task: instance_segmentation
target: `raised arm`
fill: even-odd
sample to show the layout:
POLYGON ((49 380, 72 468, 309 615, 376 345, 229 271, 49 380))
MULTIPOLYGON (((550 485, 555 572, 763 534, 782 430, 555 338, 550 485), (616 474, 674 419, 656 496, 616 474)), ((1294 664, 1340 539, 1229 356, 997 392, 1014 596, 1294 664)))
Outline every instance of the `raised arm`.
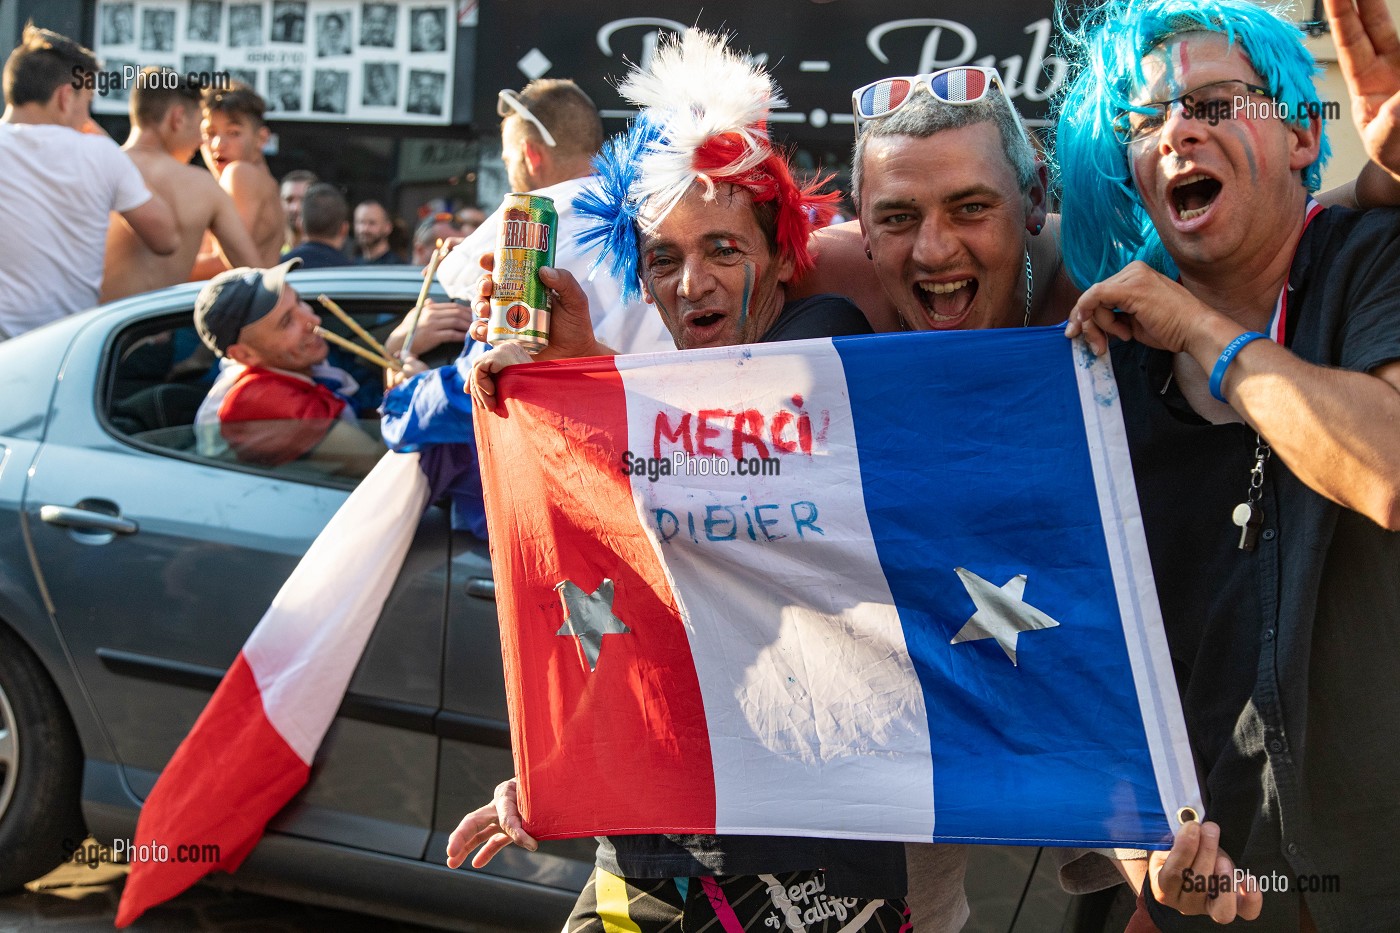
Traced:
POLYGON ((1370 159, 1400 182, 1400 37, 1383 0, 1324 0, 1341 70, 1351 97, 1353 118, 1370 159))

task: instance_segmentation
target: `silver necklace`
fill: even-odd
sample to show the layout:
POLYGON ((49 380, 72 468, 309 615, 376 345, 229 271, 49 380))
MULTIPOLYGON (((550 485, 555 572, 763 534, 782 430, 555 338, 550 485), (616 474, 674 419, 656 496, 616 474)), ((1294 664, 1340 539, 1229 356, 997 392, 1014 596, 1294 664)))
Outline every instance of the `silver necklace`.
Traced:
POLYGON ((1032 288, 1033 270, 1028 246, 1025 251, 1025 271, 1026 277, 1025 300, 1025 308, 1023 324, 1024 328, 1030 326, 1032 306, 1032 288))

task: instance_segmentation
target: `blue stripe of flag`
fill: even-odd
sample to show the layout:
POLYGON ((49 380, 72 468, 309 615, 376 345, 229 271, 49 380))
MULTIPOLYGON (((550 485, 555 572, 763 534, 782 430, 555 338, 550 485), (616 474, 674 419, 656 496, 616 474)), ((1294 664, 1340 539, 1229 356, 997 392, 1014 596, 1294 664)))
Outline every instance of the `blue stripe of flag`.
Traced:
POLYGON ((1079 838, 1155 845, 1169 838, 1131 674, 1094 485, 1070 346, 1058 327, 1013 331, 929 333, 834 340, 846 373, 855 423, 864 497, 875 542, 923 688, 933 749, 935 840, 982 841, 989 837, 1052 845, 1076 824, 1079 838), (1025 572, 1025 600, 1060 623, 1056 628, 1022 633, 1015 667, 993 640, 949 644, 976 608, 953 568, 964 567, 998 586, 1025 572), (910 385, 920 386, 920 398, 908 397, 910 385))

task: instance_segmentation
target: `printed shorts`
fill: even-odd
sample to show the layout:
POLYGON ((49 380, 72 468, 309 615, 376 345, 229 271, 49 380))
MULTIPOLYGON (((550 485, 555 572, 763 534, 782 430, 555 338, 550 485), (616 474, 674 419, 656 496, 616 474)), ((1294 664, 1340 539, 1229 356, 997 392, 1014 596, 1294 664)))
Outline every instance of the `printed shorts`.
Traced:
POLYGON ((678 879, 627 879, 595 868, 562 933, 739 933, 743 931, 826 933, 910 933, 909 911, 904 901, 836 897, 825 894, 825 880, 821 871, 806 871, 787 874, 678 879))

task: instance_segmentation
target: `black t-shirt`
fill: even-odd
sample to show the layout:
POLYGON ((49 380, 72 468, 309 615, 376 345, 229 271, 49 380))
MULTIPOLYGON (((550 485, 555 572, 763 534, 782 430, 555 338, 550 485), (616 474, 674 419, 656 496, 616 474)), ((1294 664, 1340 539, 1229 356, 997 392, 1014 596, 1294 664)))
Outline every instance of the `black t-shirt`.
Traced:
MULTIPOLYGON (((825 868, 829 893, 845 896, 896 898, 905 895, 906 879, 903 844, 855 840, 835 840, 743 835, 633 835, 600 837, 596 866, 623 877, 651 878, 778 873, 825 868)), ((824 294, 788 303, 760 342, 770 342, 873 333, 865 317, 853 303, 841 296, 824 294)))
POLYGON ((301 269, 310 269, 349 266, 353 264, 352 260, 342 252, 327 244, 317 241, 307 241, 282 255, 280 261, 284 262, 299 257, 302 261, 301 269))
POLYGON ((391 250, 385 252, 375 259, 367 259, 362 255, 356 258, 356 264, 363 265, 401 265, 406 264, 404 259, 399 255, 391 250))
MULTIPOLYGON (((1298 931, 1300 888, 1337 877, 1339 891, 1308 894, 1308 910, 1322 933, 1395 930, 1400 911, 1396 842, 1400 837, 1400 693, 1393 681, 1400 668, 1400 533, 1388 532, 1365 517, 1341 508, 1303 485, 1276 455, 1267 462, 1263 500, 1265 519, 1255 552, 1238 551, 1240 529, 1230 521, 1234 505, 1244 500, 1255 455, 1255 432, 1244 425, 1209 425, 1196 416, 1168 380, 1170 356, 1136 344, 1122 344, 1112 351, 1151 559, 1192 746, 1201 775, 1207 817, 1221 824, 1221 846, 1241 866, 1261 878, 1285 877, 1288 893, 1265 892, 1263 915, 1249 930, 1298 931)), ((1302 239, 1290 272, 1286 343, 1297 356, 1314 363, 1364 372, 1400 358, 1400 211, 1358 213, 1332 208, 1316 217, 1302 239)), ((1217 929, 1208 918, 1188 918, 1152 903, 1151 918, 1165 932, 1217 929)))
POLYGON ((786 303, 778 318, 758 342, 765 343, 806 339, 869 334, 873 332, 867 320, 858 307, 845 297, 833 294, 819 294, 786 303))

